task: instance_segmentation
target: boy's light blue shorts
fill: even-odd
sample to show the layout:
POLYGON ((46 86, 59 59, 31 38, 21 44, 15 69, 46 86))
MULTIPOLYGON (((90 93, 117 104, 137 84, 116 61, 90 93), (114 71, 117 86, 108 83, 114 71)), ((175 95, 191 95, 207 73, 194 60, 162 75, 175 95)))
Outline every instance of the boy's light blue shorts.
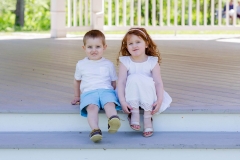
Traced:
POLYGON ((112 102, 116 104, 116 110, 121 110, 120 104, 118 98, 117 98, 115 90, 109 89, 96 89, 98 90, 94 90, 86 92, 82 94, 81 93, 80 102, 80 114, 85 117, 87 117, 87 113, 86 109, 88 105, 93 104, 97 105, 99 107, 99 111, 101 109, 104 109, 104 105, 109 102, 112 102))

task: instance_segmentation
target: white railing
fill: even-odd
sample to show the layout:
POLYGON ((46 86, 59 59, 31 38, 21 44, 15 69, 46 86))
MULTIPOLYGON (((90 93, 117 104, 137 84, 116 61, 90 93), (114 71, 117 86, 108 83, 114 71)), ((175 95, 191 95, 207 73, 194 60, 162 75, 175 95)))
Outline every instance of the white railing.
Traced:
POLYGON ((126 30, 132 27, 145 27, 146 29, 157 30, 175 30, 173 31, 183 30, 240 30, 240 19, 237 19, 236 13, 237 5, 237 0, 233 0, 235 14, 229 8, 229 0, 51 0, 51 4, 52 22, 52 26, 51 32, 54 33, 54 32, 58 33, 60 30, 57 24, 66 22, 65 27, 65 31, 86 31, 94 28, 107 31, 126 30), (223 9, 226 4, 226 11, 224 15, 223 9), (65 12, 66 17, 62 17, 65 12))

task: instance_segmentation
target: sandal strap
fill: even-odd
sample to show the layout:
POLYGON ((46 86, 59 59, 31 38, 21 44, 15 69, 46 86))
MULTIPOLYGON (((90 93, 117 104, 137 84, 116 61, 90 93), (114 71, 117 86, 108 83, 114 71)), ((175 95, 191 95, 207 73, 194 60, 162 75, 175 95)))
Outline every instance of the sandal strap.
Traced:
POLYGON ((89 137, 91 137, 98 134, 102 135, 102 131, 99 129, 93 129, 89 135, 89 137))
POLYGON ((114 118, 118 118, 120 120, 119 116, 115 115, 114 115, 110 117, 108 121, 114 118))
POLYGON ((146 128, 145 127, 144 132, 153 132, 153 128, 146 128))

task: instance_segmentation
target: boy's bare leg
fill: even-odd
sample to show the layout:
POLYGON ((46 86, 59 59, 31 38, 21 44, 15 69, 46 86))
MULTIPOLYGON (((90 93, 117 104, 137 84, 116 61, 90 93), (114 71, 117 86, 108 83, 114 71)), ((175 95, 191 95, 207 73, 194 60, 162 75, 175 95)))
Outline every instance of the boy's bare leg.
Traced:
POLYGON ((107 117, 109 118, 108 123, 108 132, 111 133, 116 133, 121 125, 119 117, 117 116, 117 112, 115 108, 115 104, 111 102, 110 102, 106 104, 105 103, 104 108, 105 112, 107 117))
POLYGON ((114 115, 117 115, 117 112, 115 108, 115 103, 111 102, 107 103, 106 103, 104 107, 105 112, 107 117, 109 118, 114 115))
POLYGON ((87 118, 88 120, 88 122, 92 130, 95 129, 99 129, 98 122, 99 117, 98 119, 98 113, 99 109, 97 105, 91 104, 89 105, 88 105, 86 109, 88 114, 87 118))

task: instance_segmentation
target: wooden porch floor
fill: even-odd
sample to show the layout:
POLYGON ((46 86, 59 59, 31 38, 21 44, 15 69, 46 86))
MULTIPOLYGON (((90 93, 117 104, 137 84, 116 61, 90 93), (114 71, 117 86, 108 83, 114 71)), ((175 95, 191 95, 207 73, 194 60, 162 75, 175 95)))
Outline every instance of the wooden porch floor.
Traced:
MULTIPOLYGON (((0 113, 8 112, 37 113, 75 113, 79 111, 78 106, 71 106, 70 102, 73 96, 73 77, 77 61, 85 56, 81 48, 82 44, 82 40, 78 39, 73 40, 63 39, 59 40, 46 38, 42 39, 21 40, 17 39, 13 40, 0 40, 0 113)), ((165 89, 173 98, 173 102, 169 110, 174 111, 186 110, 191 111, 219 109, 220 113, 228 111, 233 113, 240 112, 240 43, 231 43, 221 42, 214 40, 156 40, 163 58, 161 66, 161 70, 165 89)), ((107 40, 108 48, 104 56, 111 60, 116 64, 116 59, 120 46, 120 40, 107 40)))

